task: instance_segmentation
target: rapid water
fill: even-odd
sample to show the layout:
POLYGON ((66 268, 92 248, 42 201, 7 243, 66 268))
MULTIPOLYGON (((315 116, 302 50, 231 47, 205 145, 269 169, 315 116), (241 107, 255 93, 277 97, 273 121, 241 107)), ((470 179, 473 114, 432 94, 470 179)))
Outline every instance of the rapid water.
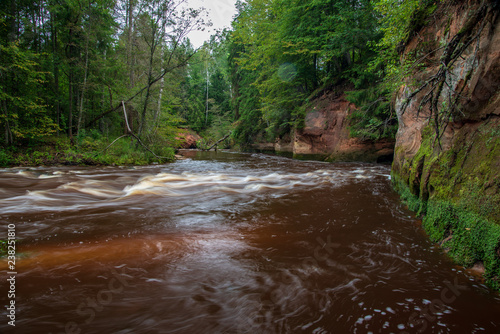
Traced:
MULTIPOLYGON (((5 169, 0 172, 0 217, 3 239, 9 225, 14 226, 18 240, 16 259, 16 327, 9 326, 6 307, 0 309, 0 333, 379 333, 500 333, 500 298, 471 273, 453 264, 424 234, 417 219, 401 203, 391 188, 389 166, 366 164, 332 164, 296 161, 284 158, 257 154, 187 152, 189 159, 166 165, 135 167, 5 169)), ((7 270, 2 269, 0 276, 0 302, 7 307, 7 270)))

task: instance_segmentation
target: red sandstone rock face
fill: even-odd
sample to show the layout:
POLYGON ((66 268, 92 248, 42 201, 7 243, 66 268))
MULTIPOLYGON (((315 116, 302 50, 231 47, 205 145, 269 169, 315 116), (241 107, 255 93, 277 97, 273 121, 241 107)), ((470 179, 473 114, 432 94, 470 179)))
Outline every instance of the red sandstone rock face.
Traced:
POLYGON ((192 149, 197 148, 197 142, 202 139, 200 136, 195 133, 188 132, 186 131, 187 132, 178 133, 175 139, 179 141, 179 148, 186 149, 192 149))
MULTIPOLYGON (((438 194, 450 197, 457 196, 464 185, 474 182, 483 187, 487 194, 497 194, 500 181, 500 158, 497 147, 500 125, 500 16, 497 8, 489 6, 471 32, 473 39, 464 52, 447 68, 446 83, 439 97, 438 105, 440 109, 450 101, 450 97, 459 101, 457 111, 447 125, 439 142, 435 140, 435 134, 433 123, 429 121, 430 110, 427 104, 419 111, 420 104, 429 90, 425 88, 413 98, 403 113, 402 106, 407 97, 438 73, 442 64, 443 52, 450 41, 467 26, 482 2, 469 0, 451 3, 446 2, 431 16, 429 24, 416 34, 406 47, 403 57, 411 53, 426 57, 423 62, 424 68, 408 77, 398 92, 395 107, 399 122, 399 128, 396 139, 396 150, 393 167, 393 172, 401 177, 408 184, 413 192, 423 198, 438 194)), ((493 1, 485 3, 491 5, 493 1)))
MULTIPOLYGON (((478 40, 474 41, 451 68, 447 84, 441 95, 440 103, 446 103, 450 95, 448 85, 452 90, 451 96, 461 95, 460 108, 462 115, 450 123, 441 141, 442 148, 446 150, 451 147, 458 131, 473 131, 464 128, 494 115, 500 115, 499 101, 500 75, 500 26, 489 20, 485 25, 478 40)), ((422 131, 428 124, 429 109, 424 108, 418 112, 419 105, 426 93, 426 89, 417 95, 402 114, 401 106, 403 102, 416 87, 409 87, 411 82, 423 83, 436 74, 441 65, 440 61, 444 48, 436 52, 429 53, 425 61, 426 69, 407 79, 407 84, 401 87, 396 103, 396 109, 399 121, 399 128, 396 140, 396 153, 395 160, 411 159, 419 150, 422 139, 422 131)), ((418 52, 423 53, 447 44, 455 35, 461 31, 473 12, 479 7, 480 2, 472 1, 464 1, 454 6, 437 12, 433 17, 435 21, 428 25, 414 38, 409 42, 405 50, 405 56, 411 53, 418 52)))
POLYGON ((305 125, 303 129, 296 131, 293 142, 293 154, 299 156, 315 155, 324 156, 333 161, 364 161, 375 162, 382 159, 388 160, 393 154, 394 142, 387 140, 374 142, 370 141, 365 141, 355 138, 350 138, 348 126, 348 118, 350 111, 356 107, 347 101, 344 95, 339 96, 333 92, 327 92, 317 100, 312 110, 308 112, 305 118, 305 125))
POLYGON ((297 158, 311 158, 332 161, 391 162, 394 152, 394 141, 389 140, 371 141, 365 141, 355 138, 350 138, 347 117, 355 106, 345 99, 345 95, 332 92, 326 92, 316 100, 311 110, 306 114, 304 128, 296 131, 290 136, 276 139, 275 143, 254 143, 251 148, 263 151, 270 151, 292 153, 297 158))

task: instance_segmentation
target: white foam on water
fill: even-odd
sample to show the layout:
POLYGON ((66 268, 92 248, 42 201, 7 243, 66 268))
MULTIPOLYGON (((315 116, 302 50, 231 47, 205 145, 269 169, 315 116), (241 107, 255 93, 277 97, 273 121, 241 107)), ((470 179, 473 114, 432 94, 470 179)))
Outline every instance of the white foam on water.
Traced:
POLYGON ((245 174, 233 174, 229 172, 190 172, 174 173, 162 172, 155 174, 146 174, 138 179, 134 178, 124 179, 122 184, 114 179, 110 180, 103 180, 99 178, 110 176, 114 172, 93 174, 83 170, 49 172, 45 170, 41 175, 28 170, 19 170, 15 175, 33 179, 39 179, 42 183, 46 179, 68 177, 73 180, 53 189, 34 191, 29 191, 24 195, 0 200, 0 211, 5 212, 18 212, 40 210, 67 210, 78 209, 82 207, 100 207, 108 202, 127 198, 131 196, 145 196, 174 197, 191 196, 201 194, 245 194, 262 193, 274 197, 281 196, 296 187, 340 186, 351 180, 362 180, 374 177, 380 170, 373 170, 366 168, 359 168, 350 171, 345 169, 334 169, 330 170, 322 168, 314 171, 303 173, 284 173, 280 172, 260 173, 251 175, 245 174))

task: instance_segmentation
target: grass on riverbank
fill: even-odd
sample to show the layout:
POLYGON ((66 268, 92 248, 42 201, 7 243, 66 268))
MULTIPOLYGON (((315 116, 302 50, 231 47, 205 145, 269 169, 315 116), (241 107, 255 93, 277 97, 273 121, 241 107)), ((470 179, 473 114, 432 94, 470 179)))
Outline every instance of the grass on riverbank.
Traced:
POLYGON ((48 137, 41 141, 34 143, 29 143, 24 146, 13 146, 5 148, 0 148, 0 167, 29 166, 81 165, 145 165, 157 162, 166 162, 175 160, 175 150, 167 144, 160 142, 155 145, 147 145, 157 156, 164 157, 161 161, 129 137, 122 138, 106 150, 112 141, 102 136, 89 134, 80 136, 75 138, 73 145, 66 136, 56 137, 48 137))

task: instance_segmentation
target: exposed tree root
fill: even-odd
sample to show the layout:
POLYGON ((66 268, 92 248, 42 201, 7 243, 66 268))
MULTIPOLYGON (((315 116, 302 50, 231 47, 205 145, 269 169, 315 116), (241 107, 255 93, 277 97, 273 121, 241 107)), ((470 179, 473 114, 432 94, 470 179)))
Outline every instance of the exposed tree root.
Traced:
POLYGON ((477 44, 473 59, 473 66, 477 59, 477 55, 479 48, 479 39, 487 22, 491 8, 487 1, 483 0, 482 4, 469 19, 464 26, 450 41, 444 48, 443 54, 440 60, 441 64, 436 74, 422 84, 419 88, 412 92, 404 102, 401 108, 401 114, 404 114, 407 108, 413 99, 423 91, 427 90, 419 104, 417 112, 417 119, 426 105, 429 111, 428 118, 434 120, 434 124, 437 142, 440 146, 440 140, 447 128, 449 123, 454 120, 459 116, 463 114, 459 107, 460 100, 466 99, 462 94, 472 75, 467 75, 463 84, 459 92, 455 92, 448 82, 449 77, 453 75, 450 70, 456 62, 473 42, 477 40, 477 44), (448 89, 446 99, 446 103, 440 108, 439 104, 445 85, 448 89), (472 35, 475 29, 480 24, 476 34, 472 35))

